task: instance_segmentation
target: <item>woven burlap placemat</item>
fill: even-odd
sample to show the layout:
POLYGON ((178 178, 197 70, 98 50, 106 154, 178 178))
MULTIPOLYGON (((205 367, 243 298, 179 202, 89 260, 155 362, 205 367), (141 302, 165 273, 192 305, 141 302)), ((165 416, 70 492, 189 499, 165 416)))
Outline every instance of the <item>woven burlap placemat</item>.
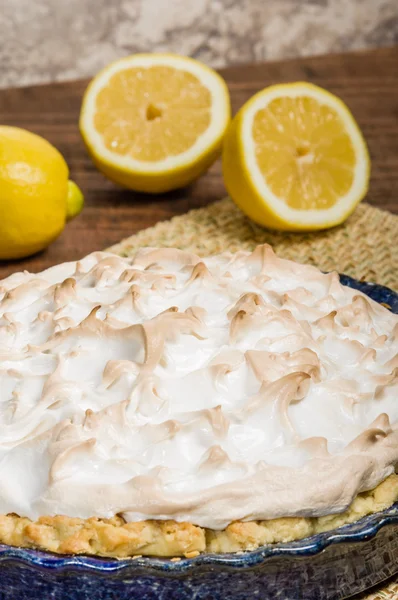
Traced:
POLYGON ((352 216, 342 226, 325 231, 306 234, 271 232, 256 225, 251 221, 227 198, 205 207, 157 224, 132 236, 110 248, 113 252, 126 256, 132 255, 139 248, 144 246, 177 247, 195 252, 202 256, 227 250, 234 251, 241 249, 252 250, 256 245, 266 242, 273 246, 278 255, 301 262, 313 264, 326 271, 336 270, 357 278, 379 283, 398 290, 398 217, 364 203, 360 205, 352 216))
POLYGON ((387 586, 381 586, 378 590, 371 593, 372 594, 367 594, 355 597, 356 598, 351 600, 398 600, 398 580, 389 583, 387 586))
MULTIPOLYGON (((252 250, 259 244, 266 242, 272 245, 278 255, 301 262, 313 264, 325 271, 335 270, 359 279, 380 283, 398 291, 398 217, 364 203, 360 205, 352 216, 341 226, 327 231, 308 234, 295 234, 272 232, 254 225, 235 205, 227 198, 208 206, 157 224, 132 236, 108 249, 123 256, 131 256, 141 247, 149 246, 162 247, 177 247, 195 252, 203 256, 227 250, 234 251, 241 249, 252 250)), ((361 600, 398 600, 398 582, 394 581, 382 589, 360 596, 361 600)))

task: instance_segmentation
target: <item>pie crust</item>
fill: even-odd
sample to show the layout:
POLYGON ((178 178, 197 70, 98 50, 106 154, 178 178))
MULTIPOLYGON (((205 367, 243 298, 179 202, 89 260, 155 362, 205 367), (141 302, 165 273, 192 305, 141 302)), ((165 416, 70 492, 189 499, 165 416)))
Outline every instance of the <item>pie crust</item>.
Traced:
POLYGON ((138 556, 186 557, 190 558, 204 552, 217 553, 252 551, 263 545, 298 540, 354 522, 367 515, 381 511, 398 501, 398 475, 393 474, 380 484, 373 490, 359 494, 348 509, 343 513, 314 518, 292 517, 280 518, 266 521, 236 522, 232 523, 224 530, 219 531, 203 528, 187 523, 178 523, 174 521, 147 521, 126 523, 119 515, 109 519, 90 518, 86 520, 61 516, 39 518, 36 522, 14 515, 0 516, 0 541, 5 544, 21 547, 36 548, 62 554, 83 554, 122 558, 138 556))

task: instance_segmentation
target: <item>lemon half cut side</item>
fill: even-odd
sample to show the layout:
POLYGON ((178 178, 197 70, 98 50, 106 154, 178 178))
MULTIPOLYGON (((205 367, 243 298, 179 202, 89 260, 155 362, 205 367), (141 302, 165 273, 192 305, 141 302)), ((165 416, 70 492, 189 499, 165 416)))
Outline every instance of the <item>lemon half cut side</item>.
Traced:
POLYGON ((212 69, 193 59, 173 54, 137 54, 118 60, 101 71, 90 84, 84 96, 80 118, 80 129, 89 152, 98 168, 110 179, 126 187, 139 191, 158 193, 178 188, 188 184, 209 168, 221 152, 223 138, 230 120, 230 103, 228 89, 223 79, 212 69))
POLYGON ((340 99, 322 88, 305 82, 270 86, 253 96, 242 108, 234 119, 227 133, 223 153, 223 170, 226 187, 233 200, 254 221, 264 226, 282 230, 301 231, 322 229, 340 224, 350 215, 367 192, 370 173, 370 161, 367 147, 361 132, 350 111, 340 99))

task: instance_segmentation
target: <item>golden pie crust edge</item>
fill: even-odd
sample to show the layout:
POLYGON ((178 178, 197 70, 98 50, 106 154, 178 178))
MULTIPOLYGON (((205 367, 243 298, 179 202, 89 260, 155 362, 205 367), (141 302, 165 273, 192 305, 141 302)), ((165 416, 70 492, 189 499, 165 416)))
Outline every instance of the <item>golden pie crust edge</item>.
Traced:
POLYGON ((15 515, 0 515, 0 542, 12 546, 41 549, 61 554, 82 554, 121 558, 138 556, 185 557, 193 557, 201 553, 233 553, 254 550, 263 545, 281 542, 288 542, 300 539, 354 522, 367 515, 382 511, 398 501, 398 474, 393 474, 372 490, 359 494, 345 512, 316 518, 290 517, 262 521, 234 522, 222 531, 207 529, 188 523, 149 520, 141 522, 127 523, 120 517, 116 516, 110 519, 91 518, 87 520, 62 516, 44 516, 35 521, 15 515))

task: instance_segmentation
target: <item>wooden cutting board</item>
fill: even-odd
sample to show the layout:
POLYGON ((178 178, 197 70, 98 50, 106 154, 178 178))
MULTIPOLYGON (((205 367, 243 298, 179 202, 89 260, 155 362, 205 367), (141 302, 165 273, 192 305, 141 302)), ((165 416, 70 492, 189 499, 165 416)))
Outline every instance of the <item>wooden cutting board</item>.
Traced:
MULTIPOLYGON (((225 194, 219 160, 208 173, 188 188, 160 196, 149 196, 120 189, 103 177, 94 167, 84 148, 78 129, 78 117, 82 96, 87 84, 86 80, 0 91, 0 123, 26 128, 45 137, 63 153, 70 167, 72 177, 83 190, 86 198, 85 212, 67 226, 61 237, 44 252, 32 258, 12 263, 0 263, 0 279, 12 272, 23 269, 38 271, 57 263, 78 258, 94 250, 102 249, 154 223, 222 198, 225 194)), ((375 205, 398 213, 398 47, 379 50, 232 67, 221 70, 229 86, 234 112, 258 90, 272 83, 307 80, 325 87, 340 96, 348 105, 357 119, 369 145, 373 163, 371 188, 367 200, 375 205)))

